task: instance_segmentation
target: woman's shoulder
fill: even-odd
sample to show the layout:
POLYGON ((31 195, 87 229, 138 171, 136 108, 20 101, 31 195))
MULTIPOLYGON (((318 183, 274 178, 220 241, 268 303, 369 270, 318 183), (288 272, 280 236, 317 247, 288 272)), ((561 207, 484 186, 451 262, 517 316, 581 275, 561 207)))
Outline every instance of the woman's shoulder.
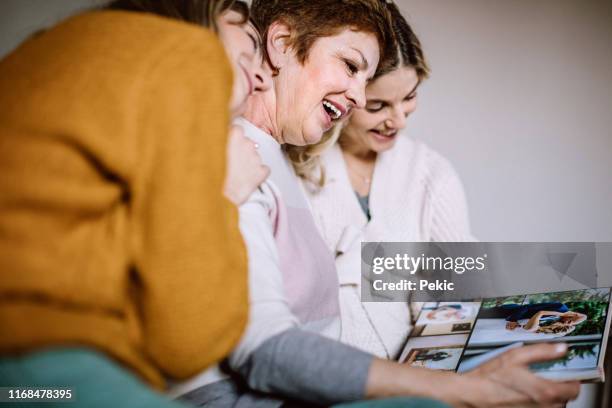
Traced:
POLYGON ((394 162, 409 166, 416 172, 421 182, 428 188, 434 188, 442 183, 450 181, 459 182, 459 177, 457 172, 449 159, 425 142, 419 139, 411 137, 400 137, 392 151, 394 162))
MULTIPOLYGON (((207 105, 219 113, 230 96, 232 72, 219 39, 211 32, 195 25, 135 12, 103 11, 92 11, 71 17, 53 27, 32 36, 0 62, 0 103, 4 114, 10 107, 4 107, 19 97, 19 110, 26 110, 20 116, 27 116, 28 109, 37 112, 44 107, 50 109, 44 116, 61 121, 68 108, 79 104, 128 115, 139 110, 133 104, 145 105, 155 111, 170 94, 179 102, 192 98, 185 104, 207 105), (40 105, 40 99, 31 96, 45 94, 45 101, 53 99, 55 104, 40 105), (154 96, 140 97, 142 92, 154 92, 154 96), (122 104, 129 105, 127 109, 117 106, 122 104)), ((225 114, 207 116, 208 121, 228 121, 225 114)))
MULTIPOLYGON (((68 18, 49 30, 68 33, 76 35, 72 42, 78 42, 83 40, 100 42, 113 41, 119 38, 122 40, 122 46, 131 46, 136 47, 139 42, 141 46, 138 54, 156 52, 155 44, 164 44, 168 39, 173 40, 179 39, 185 42, 194 44, 198 43, 198 47, 213 49, 220 52, 225 52, 215 33, 201 26, 170 18, 163 17, 147 13, 113 10, 96 10, 78 14, 68 18), (153 46, 148 48, 142 47, 144 45, 153 46)), ((173 58, 169 53, 162 56, 166 58, 173 58)))
MULTIPOLYGON (((142 78, 154 72, 161 62, 175 62, 175 67, 184 70, 183 65, 196 66, 201 70, 201 80, 205 81, 209 70, 221 66, 225 68, 227 81, 231 81, 231 68, 227 62, 223 46, 215 34, 200 26, 145 13, 99 10, 86 12, 72 16, 49 28, 34 34, 5 59, 9 61, 20 58, 26 58, 35 61, 33 69, 43 64, 50 75, 59 76, 64 72, 73 76, 80 71, 88 70, 88 76, 113 77, 109 80, 121 82, 124 77, 137 74, 142 78)), ((210 78, 217 81, 223 78, 210 78)), ((165 75, 171 75, 170 71, 165 75)))

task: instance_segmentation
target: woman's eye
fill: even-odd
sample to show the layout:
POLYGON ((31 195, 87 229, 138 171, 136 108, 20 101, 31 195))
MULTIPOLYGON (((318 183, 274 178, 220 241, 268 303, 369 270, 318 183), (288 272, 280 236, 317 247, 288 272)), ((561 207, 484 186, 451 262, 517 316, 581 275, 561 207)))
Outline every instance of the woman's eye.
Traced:
POLYGON ((409 95, 403 100, 406 101, 410 101, 416 98, 417 94, 415 93, 409 95))
POLYGON ((257 53, 259 48, 259 43, 257 39, 251 34, 249 33, 248 35, 252 43, 255 53, 257 53))
POLYGON ((366 108, 365 108, 367 112, 374 113, 378 112, 384 108, 383 104, 377 103, 379 104, 366 105, 366 108))
POLYGON ((356 64, 352 63, 351 61, 345 60, 345 63, 349 72, 351 76, 356 74, 358 72, 358 68, 356 64))

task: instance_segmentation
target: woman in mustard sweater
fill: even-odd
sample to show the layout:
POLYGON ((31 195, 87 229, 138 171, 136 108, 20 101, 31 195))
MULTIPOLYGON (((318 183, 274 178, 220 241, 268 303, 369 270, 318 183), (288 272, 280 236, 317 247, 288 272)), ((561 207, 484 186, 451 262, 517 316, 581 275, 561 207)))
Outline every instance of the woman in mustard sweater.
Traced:
POLYGON ((252 144, 234 131, 229 156, 226 150, 230 119, 240 113, 247 96, 270 85, 263 70, 258 34, 248 22, 246 5, 225 0, 167 1, 116 1, 105 10, 92 11, 72 18, 32 38, 0 62, 0 354, 0 386, 69 387, 79 406, 95 407, 122 406, 170 407, 176 405, 147 390, 140 379, 162 390, 168 380, 188 377, 226 356, 239 339, 247 318, 246 254, 237 226, 237 210, 221 191, 236 203, 244 199, 266 175, 252 144), (236 163, 252 165, 247 173, 236 171, 236 163), (221 41, 203 26, 218 32, 221 41), (229 180, 225 180, 227 156, 229 180))

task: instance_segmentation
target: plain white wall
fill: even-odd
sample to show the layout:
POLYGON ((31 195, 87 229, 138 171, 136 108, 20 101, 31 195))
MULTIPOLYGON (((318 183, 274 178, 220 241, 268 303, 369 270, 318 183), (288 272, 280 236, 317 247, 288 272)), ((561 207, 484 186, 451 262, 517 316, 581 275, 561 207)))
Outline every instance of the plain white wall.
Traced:
MULTIPOLYGON (((399 0, 397 2, 421 39, 433 71, 431 79, 424 83, 419 93, 419 107, 409 122, 406 134, 425 140, 454 163, 466 186, 474 231, 481 240, 497 241, 612 241, 612 0, 399 0)), ((76 10, 98 4, 100 0, 0 0, 0 57, 10 51, 30 33, 76 10)), ((569 405, 574 408, 594 407, 593 385, 587 385, 579 401, 569 405)))
POLYGON ((480 0, 401 0, 397 2, 420 38, 432 69, 432 77, 422 85, 419 106, 409 123, 406 133, 427 141, 454 163, 466 186, 474 232, 480 239, 492 241, 612 241, 612 0, 512 0, 502 1, 480 0))
POLYGON ((104 0, 0 0, 0 57, 4 56, 21 42, 34 31, 45 27, 49 27, 62 18, 78 10, 83 9, 104 3, 104 0))

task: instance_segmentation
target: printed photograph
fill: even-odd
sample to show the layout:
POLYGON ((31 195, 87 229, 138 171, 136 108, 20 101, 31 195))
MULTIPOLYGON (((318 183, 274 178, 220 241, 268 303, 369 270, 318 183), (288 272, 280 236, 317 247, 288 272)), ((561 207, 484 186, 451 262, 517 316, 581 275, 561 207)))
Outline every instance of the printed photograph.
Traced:
POLYGON ((448 335, 417 337, 410 338, 404 348, 398 361, 412 366, 425 367, 433 369, 447 370, 451 371, 456 369, 468 338, 468 334, 457 334, 453 335, 448 335))
MULTIPOLYGON (((562 378, 570 376, 572 372, 597 370, 598 362, 601 345, 599 341, 579 341, 581 342, 569 343, 568 352, 563 358, 544 362, 536 363, 530 365, 531 370, 540 374, 544 374, 548 378, 562 378)), ((516 347, 520 347, 523 343, 514 343, 509 345, 492 348, 478 348, 470 347, 465 350, 457 371, 461 373, 469 371, 490 360, 510 349, 516 347)))
POLYGON ((409 353, 405 363, 411 366, 418 367, 423 367, 433 369, 449 371, 455 371, 463 350, 463 346, 450 346, 448 347, 441 347, 419 348, 412 349, 409 353))
POLYGON ((586 340, 600 340, 605 328, 610 289, 590 289, 552 293, 524 295, 501 298, 487 299, 483 301, 468 347, 491 346, 499 346, 514 342, 532 343, 549 341, 586 340))
POLYGON ((471 331, 480 306, 480 302, 428 302, 422 308, 414 328, 415 335, 420 336, 445 335, 451 334, 468 333, 471 331))

